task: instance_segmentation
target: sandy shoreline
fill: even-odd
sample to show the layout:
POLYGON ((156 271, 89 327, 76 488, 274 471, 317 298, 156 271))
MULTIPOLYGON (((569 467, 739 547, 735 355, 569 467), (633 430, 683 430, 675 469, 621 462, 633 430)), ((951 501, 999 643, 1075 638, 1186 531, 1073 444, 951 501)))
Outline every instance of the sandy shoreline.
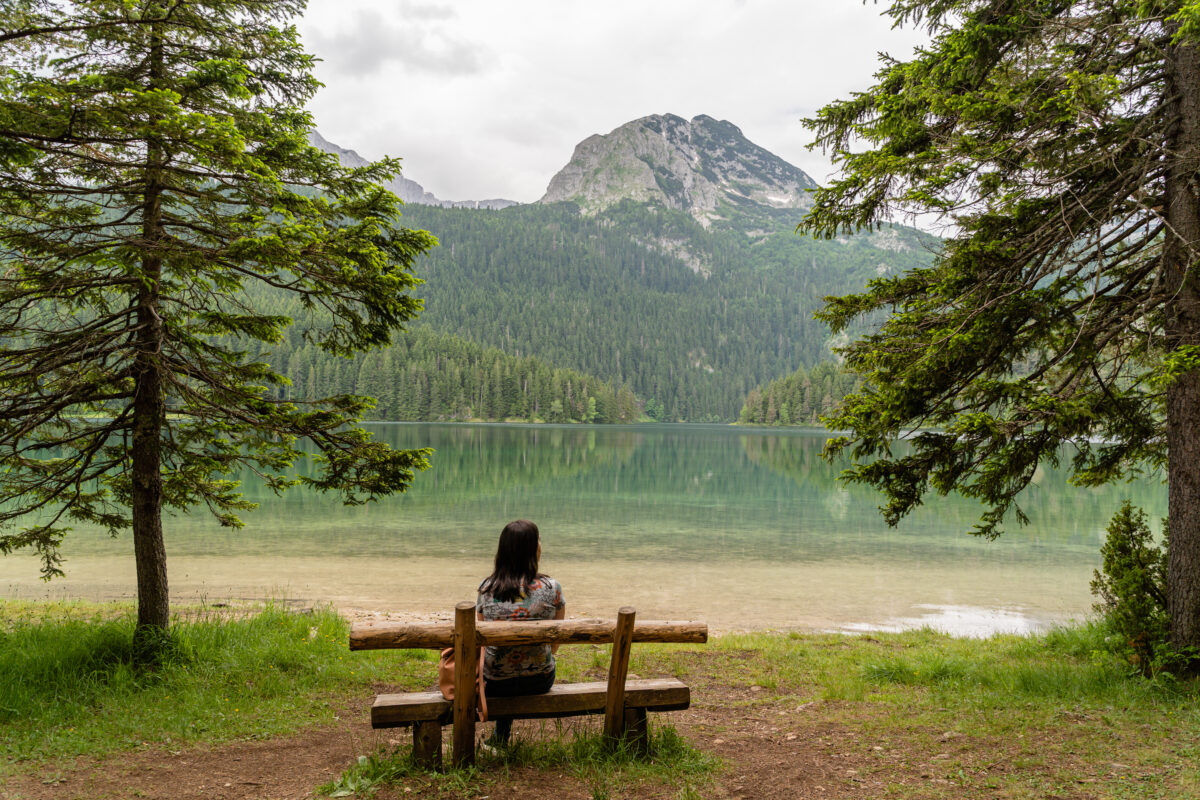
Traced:
MULTIPOLYGON (((601 562, 559 560, 546 569, 565 587, 568 617, 613 619, 619 606, 634 606, 640 619, 697 621, 706 623, 713 634, 741 631, 886 631, 929 627, 963 636, 1033 632, 1089 616, 1091 601, 1086 582, 1069 569, 1054 565, 969 564, 929 565, 897 561, 879 564, 797 563, 745 560, 732 569, 728 564, 688 563, 684 568, 664 569, 653 561, 614 558, 601 562)), ((176 609, 260 607, 270 601, 292 609, 333 607, 352 620, 449 621, 457 601, 473 600, 483 567, 459 558, 341 559, 263 555, 233 559, 219 556, 177 557, 172 562, 171 597, 176 609)), ((131 559, 111 555, 72 559, 67 576, 47 584, 38 580, 30 562, 0 558, 0 597, 38 601, 133 602, 136 580, 131 559)))

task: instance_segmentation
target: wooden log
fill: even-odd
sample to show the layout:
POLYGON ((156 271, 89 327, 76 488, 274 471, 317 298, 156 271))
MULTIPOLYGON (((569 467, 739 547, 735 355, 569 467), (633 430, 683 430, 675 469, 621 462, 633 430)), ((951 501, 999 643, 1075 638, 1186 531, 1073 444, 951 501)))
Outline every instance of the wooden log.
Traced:
MULTIPOLYGON (((566 620, 496 621, 477 623, 475 643, 479 646, 500 646, 546 644, 602 644, 613 642, 615 622, 611 620, 587 619, 566 620)), ((351 650, 422 648, 437 649, 452 646, 454 627, 447 623, 413 623, 376 622, 353 624, 348 645, 351 650)), ((707 625, 701 622, 681 621, 637 621, 634 627, 633 642, 684 643, 706 643, 708 636, 707 625)))
POLYGON ((371 722, 373 728, 402 727, 419 721, 441 719, 447 722, 451 721, 453 706, 451 702, 446 700, 439 691, 396 694, 381 694, 376 697, 371 708, 371 722))
POLYGON ((628 663, 631 647, 635 616, 635 608, 626 606, 619 609, 607 683, 604 735, 613 740, 620 738, 624 729, 625 713, 625 684, 628 672, 628 663))
MULTIPOLYGON (((538 695, 489 698, 489 718, 554 718, 604 713, 608 691, 606 681, 555 685, 550 692, 538 695)), ((375 729, 407 726, 427 720, 435 720, 442 724, 451 723, 453 705, 436 692, 378 695, 371 709, 371 724, 375 729)), ((651 711, 670 711, 687 709, 690 704, 690 688, 675 678, 626 680, 625 689, 625 709, 645 708, 651 711)))
POLYGON ((423 768, 434 770, 440 769, 442 758, 442 726, 438 720, 425 720, 416 722, 413 726, 413 754, 415 762, 423 768))
POLYGON ((625 732, 626 740, 638 755, 645 756, 649 751, 649 741, 647 717, 647 709, 643 707, 631 707, 627 705, 625 712, 625 732))
POLYGON ((352 624, 348 648, 352 651, 382 649, 442 649, 453 646, 454 627, 452 623, 408 623, 386 622, 362 622, 352 624))
POLYGON ((476 605, 469 600, 456 604, 454 635, 454 653, 455 661, 453 713, 453 764, 457 767, 469 766, 474 763, 475 750, 476 692, 478 650, 475 640, 476 605))
MULTIPOLYGON (((550 718, 604 713, 606 707, 607 682, 587 682, 589 683, 557 685, 547 694, 489 699, 489 717, 496 720, 503 717, 520 718, 550 718)), ((684 710, 690 706, 690 689, 676 678, 627 681, 625 689, 625 707, 643 707, 653 711, 665 711, 684 710)))

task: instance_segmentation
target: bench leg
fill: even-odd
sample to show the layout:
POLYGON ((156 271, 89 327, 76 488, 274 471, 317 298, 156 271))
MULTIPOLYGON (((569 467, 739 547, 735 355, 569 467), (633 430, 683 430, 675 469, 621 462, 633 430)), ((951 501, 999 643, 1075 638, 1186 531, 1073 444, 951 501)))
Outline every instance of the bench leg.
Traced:
POLYGON ((647 708, 626 708, 624 714, 624 734, 628 742, 639 755, 646 755, 649 750, 649 744, 647 718, 647 708))
POLYGON ((440 769, 442 762, 442 726, 437 720, 416 722, 413 726, 413 753, 415 762, 421 767, 432 770, 440 769))

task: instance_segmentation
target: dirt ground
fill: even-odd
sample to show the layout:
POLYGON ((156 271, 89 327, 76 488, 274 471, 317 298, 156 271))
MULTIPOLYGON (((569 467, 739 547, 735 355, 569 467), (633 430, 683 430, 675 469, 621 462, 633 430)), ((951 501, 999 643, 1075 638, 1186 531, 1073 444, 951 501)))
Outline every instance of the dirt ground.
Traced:
MULTIPOLYGON (((344 723, 291 737, 170 751, 153 748, 118 754, 59 773, 42 773, 8 778, 0 794, 6 800, 100 800, 108 798, 145 798, 149 800, 297 800, 314 797, 314 788, 336 777, 361 755, 410 742, 408 730, 372 731, 364 711, 347 713, 344 723)), ((747 710, 736 692, 723 695, 706 690, 696 691, 693 709, 663 715, 688 741, 723 760, 726 768, 700 790, 702 796, 724 798, 843 798, 871 796, 856 776, 872 757, 850 731, 827 726, 815 731, 803 722, 804 708, 784 716, 773 710, 747 710)), ((495 777, 482 776, 482 794, 493 800, 504 798, 593 798, 593 790, 576 776, 521 769, 497 769, 495 777)), ((418 779, 377 793, 376 798, 427 796, 437 791, 418 779)), ((675 797, 679 787, 646 785, 614 790, 616 797, 675 797)), ((539 722, 517 722, 514 735, 536 736, 539 722)), ((565 721, 565 725, 599 726, 599 718, 565 721)), ((448 737, 444 753, 451 752, 448 737)))
MULTIPOLYGON (((600 786, 565 769, 548 772, 506 766, 490 766, 465 788, 423 774, 377 791, 377 800, 419 797, 533 800, 643 798, 673 800, 759 798, 940 798, 1047 797, 1045 778, 1062 767, 1078 768, 1090 779, 1071 786, 1053 786, 1054 798, 1097 798, 1087 783, 1107 781, 1108 765, 1074 764, 1069 728, 1041 734, 1038 741, 990 741, 981 736, 931 731, 912 736, 866 733, 890 728, 870 725, 871 710, 821 701, 800 703, 763 686, 729 687, 714 677, 688 675, 694 701, 691 709, 651 717, 670 724, 696 747, 720 759, 724 767, 686 791, 682 775, 673 784, 629 783, 600 786), (1014 766, 1022 754, 1034 752, 1050 757, 1038 766, 1014 766), (1026 791, 1015 788, 1014 780, 1027 785, 1026 791)), ((360 756, 411 743, 408 729, 373 731, 368 724, 369 696, 344 700, 340 723, 289 737, 172 750, 150 747, 77 764, 58 773, 44 769, 0 780, 0 798, 7 800, 108 800, 131 798, 158 800, 296 800, 313 797, 318 786, 338 776, 360 756)), ((549 735, 546 722, 518 721, 513 730, 518 737, 549 735)), ((564 726, 600 726, 599 717, 563 721, 564 726)), ((450 752, 447 726, 444 752, 450 752)))

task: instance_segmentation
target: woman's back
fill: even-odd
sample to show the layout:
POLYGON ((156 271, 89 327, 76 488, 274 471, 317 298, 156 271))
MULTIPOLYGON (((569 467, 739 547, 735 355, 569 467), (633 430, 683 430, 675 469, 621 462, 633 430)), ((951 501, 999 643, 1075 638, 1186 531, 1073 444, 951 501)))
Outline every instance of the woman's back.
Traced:
MULTIPOLYGON (((479 617, 487 621, 512 621, 546 619, 554 619, 565 605, 560 584, 551 577, 539 574, 525 586, 525 590, 510 600, 501 601, 491 592, 487 579, 481 584, 476 606, 479 617)), ((546 674, 554 671, 556 665, 550 645, 488 647, 484 658, 484 677, 488 680, 500 680, 546 674)))
MULTIPOLYGON (((500 535, 492 574, 481 583, 476 605, 478 618, 487 621, 512 621, 565 618, 565 607, 561 586, 553 579, 537 571, 542 549, 537 525, 527 520, 516 520, 505 526, 500 535)), ((485 688, 488 695, 503 696, 539 694, 551 691, 555 678, 554 645, 487 647, 484 659, 485 688)), ((492 737, 488 741, 490 746, 508 742, 511 719, 499 719, 492 737)))

